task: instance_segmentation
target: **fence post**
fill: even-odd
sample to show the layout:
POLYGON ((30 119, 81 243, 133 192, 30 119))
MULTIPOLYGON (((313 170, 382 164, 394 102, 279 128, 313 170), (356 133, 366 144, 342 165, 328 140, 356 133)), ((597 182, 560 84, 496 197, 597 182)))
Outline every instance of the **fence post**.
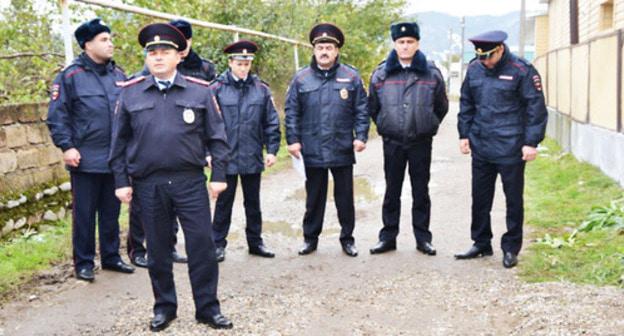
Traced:
POLYGON ((68 66, 70 65, 73 59, 73 55, 72 36, 70 29, 71 29, 70 22, 71 12, 69 7, 70 3, 70 0, 60 0, 62 9, 62 27, 64 44, 65 54, 65 65, 68 66))
POLYGON ((298 49, 298 45, 295 44, 294 47, 294 59, 295 71, 298 71, 299 69, 299 60, 298 49))

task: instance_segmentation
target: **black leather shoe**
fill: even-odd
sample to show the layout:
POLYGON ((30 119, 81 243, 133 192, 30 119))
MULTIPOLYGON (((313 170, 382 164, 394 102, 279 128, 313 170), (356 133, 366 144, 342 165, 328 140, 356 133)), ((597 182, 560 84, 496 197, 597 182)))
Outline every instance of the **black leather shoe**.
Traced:
POLYGON ((396 250, 396 241, 394 240, 390 240, 386 241, 380 240, 374 247, 370 249, 370 253, 373 254, 379 254, 394 250, 396 250))
POLYGON ((309 254, 313 252, 317 249, 317 242, 309 242, 305 241, 303 246, 299 249, 298 254, 301 255, 305 255, 309 254))
POLYGON ((145 268, 149 267, 148 266, 147 262, 147 258, 144 256, 136 256, 130 259, 132 264, 138 267, 145 268))
POLYGON ((217 329, 229 329, 233 328, 233 325, 231 321, 221 314, 216 314, 216 315, 209 317, 201 317, 203 318, 198 317, 196 318, 197 322, 208 325, 212 328, 217 329))
POLYGON ((460 254, 455 254, 454 258, 459 259, 469 259, 488 256, 492 256, 493 252, 491 246, 485 247, 479 247, 475 245, 473 245, 467 252, 460 254))
POLYGON ((165 329, 169 326, 172 321, 176 319, 176 315, 169 315, 161 313, 157 313, 150 322, 150 329, 152 332, 156 332, 161 331, 165 329))
POLYGON ((178 253, 178 252, 174 250, 172 253, 173 261, 173 262, 178 263, 187 263, 187 257, 185 257, 178 253))
POLYGON ((504 253, 503 262, 503 266, 506 268, 511 268, 517 265, 518 262, 517 257, 514 253, 510 252, 506 252, 504 253))
POLYGON ((217 262, 221 262, 225 260, 225 247, 217 247, 215 251, 216 257, 217 262))
POLYGON ((345 254, 352 257, 356 257, 358 254, 358 252, 356 248, 354 243, 344 243, 346 244, 342 244, 342 249, 345 254))
POLYGON ((76 279, 91 282, 93 282, 95 278, 94 274, 93 269, 87 268, 82 268, 84 269, 77 270, 75 275, 76 279))
POLYGON ((262 244, 253 247, 249 247, 249 254, 258 256, 266 258, 274 258, 275 256, 276 255, 262 244))
POLYGON ((135 270, 135 268, 128 264, 120 260, 117 263, 108 265, 103 264, 101 269, 108 270, 123 273, 133 273, 135 270))
POLYGON ((429 242, 422 242, 424 243, 417 244, 417 250, 423 253, 424 254, 432 256, 435 256, 437 252, 433 245, 429 242))

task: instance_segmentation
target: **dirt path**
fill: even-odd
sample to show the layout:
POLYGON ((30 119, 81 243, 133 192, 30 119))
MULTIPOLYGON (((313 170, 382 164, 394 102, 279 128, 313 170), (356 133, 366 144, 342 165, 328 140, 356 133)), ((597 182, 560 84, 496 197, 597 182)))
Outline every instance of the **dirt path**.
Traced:
MULTIPOLYGON (((518 279, 514 271, 502 268, 500 250, 496 249, 494 257, 464 262, 455 261, 452 255, 469 247, 470 184, 469 179, 470 159, 458 153, 455 126, 456 103, 435 142, 430 188, 433 205, 431 226, 438 255, 431 258, 416 252, 410 224, 410 188, 406 183, 403 195, 402 228, 396 252, 372 256, 367 251, 376 241, 380 225, 381 199, 384 189, 380 138, 370 141, 367 150, 358 156, 358 163, 355 167, 357 220, 355 238, 361 255, 354 259, 342 254, 338 240, 338 226, 333 199, 329 199, 324 230, 317 253, 300 258, 296 252, 302 241, 300 225, 304 210, 303 183, 294 171, 288 170, 264 177, 262 198, 265 224, 265 241, 278 255, 271 261, 247 255, 244 236, 242 202, 237 198, 233 226, 225 262, 220 264, 220 296, 223 312, 234 321, 235 328, 223 335, 604 335, 624 335, 624 291, 614 288, 600 288, 562 283, 527 284, 518 279)), ((129 276, 99 270, 94 284, 79 283, 72 278, 61 284, 43 285, 36 290, 37 299, 30 293, 0 309, 0 335, 131 335, 150 334, 147 328, 153 300, 147 272, 142 269, 129 276)), ((217 333, 194 322, 194 314, 186 266, 175 265, 179 305, 178 318, 164 334, 175 335, 200 335, 217 333)), ((499 187, 493 215, 496 248, 504 228, 504 202, 499 187)))

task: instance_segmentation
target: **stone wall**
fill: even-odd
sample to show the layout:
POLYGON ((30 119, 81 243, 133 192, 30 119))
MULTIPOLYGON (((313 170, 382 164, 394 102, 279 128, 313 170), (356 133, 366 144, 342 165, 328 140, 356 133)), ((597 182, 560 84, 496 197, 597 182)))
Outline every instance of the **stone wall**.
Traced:
POLYGON ((69 179, 62 163, 62 153, 52 143, 45 121, 47 114, 47 103, 37 103, 35 104, 5 105, 0 107, 0 195, 12 193, 18 194, 25 190, 52 181, 69 179))

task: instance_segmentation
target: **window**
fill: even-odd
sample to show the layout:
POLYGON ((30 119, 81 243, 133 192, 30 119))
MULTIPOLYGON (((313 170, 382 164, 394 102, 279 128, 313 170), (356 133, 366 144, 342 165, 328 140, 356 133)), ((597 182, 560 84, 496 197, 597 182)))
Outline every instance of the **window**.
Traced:
POLYGON ((614 9, 613 0, 603 0, 600 6, 599 29, 604 30, 612 29, 614 26, 614 9))

